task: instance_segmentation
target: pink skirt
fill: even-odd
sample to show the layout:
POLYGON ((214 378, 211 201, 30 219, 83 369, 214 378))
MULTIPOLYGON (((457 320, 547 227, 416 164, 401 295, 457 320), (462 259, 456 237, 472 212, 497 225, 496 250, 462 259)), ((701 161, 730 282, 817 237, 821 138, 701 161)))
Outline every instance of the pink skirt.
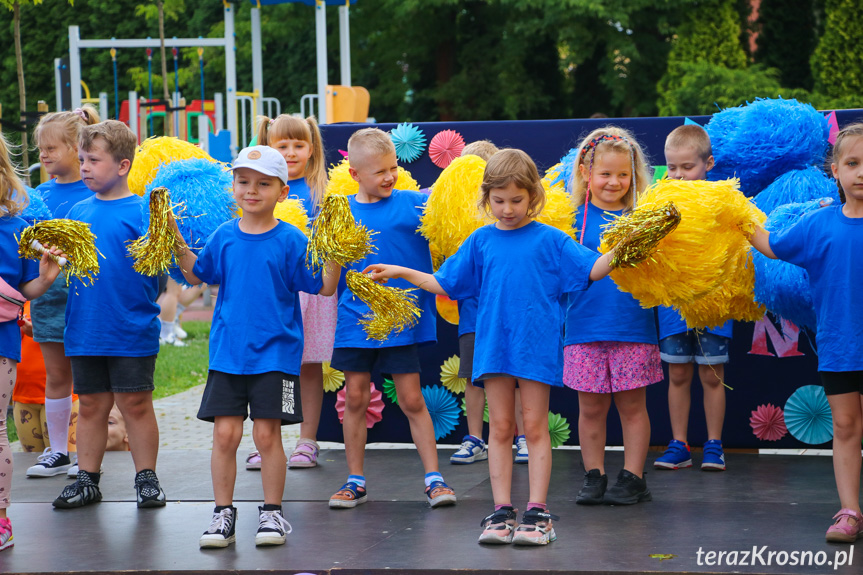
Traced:
POLYGON ((302 363, 323 363, 331 360, 334 344, 337 315, 337 295, 327 296, 316 295, 299 292, 304 332, 304 345, 302 363))
POLYGON ((658 345, 653 344, 622 342, 593 342, 584 344, 569 345, 564 348, 564 384, 574 390, 592 393, 610 393, 637 389, 663 380, 664 376, 661 365, 660 353, 658 345))

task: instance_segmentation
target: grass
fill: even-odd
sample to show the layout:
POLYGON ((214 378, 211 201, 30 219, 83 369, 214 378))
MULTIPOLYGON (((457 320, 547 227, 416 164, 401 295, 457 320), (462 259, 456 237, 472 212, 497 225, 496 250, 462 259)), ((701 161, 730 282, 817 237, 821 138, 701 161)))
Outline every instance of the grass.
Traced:
MULTIPOLYGON (((183 327, 188 334, 186 347, 162 346, 159 352, 154 376, 155 388, 152 399, 158 399, 182 392, 190 388, 206 382, 208 370, 208 350, 210 327, 210 322, 196 321, 183 322, 183 327)), ((7 430, 10 443, 17 441, 18 437, 10 411, 7 421, 7 430)))

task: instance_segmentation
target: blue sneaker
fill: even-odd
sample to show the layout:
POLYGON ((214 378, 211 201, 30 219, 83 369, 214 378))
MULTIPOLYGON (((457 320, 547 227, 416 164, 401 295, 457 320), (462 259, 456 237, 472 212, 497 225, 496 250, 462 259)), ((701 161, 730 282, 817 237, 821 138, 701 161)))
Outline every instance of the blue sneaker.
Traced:
POLYGON ((665 451, 663 455, 656 459, 654 463, 655 468, 660 469, 675 470, 681 468, 687 468, 692 466, 691 454, 689 446, 685 443, 679 440, 673 439, 665 451))
POLYGON ((703 447, 703 461, 701 467, 702 471, 722 471, 726 470, 725 458, 721 440, 714 439, 706 442, 703 447))
POLYGON ((524 464, 528 463, 529 457, 528 450, 526 442, 526 435, 521 435, 517 437, 516 442, 517 451, 513 462, 520 464, 524 464))
POLYGON ((452 464, 469 464, 488 459, 488 449, 483 440, 472 435, 466 435, 460 448, 451 456, 450 460, 452 464))

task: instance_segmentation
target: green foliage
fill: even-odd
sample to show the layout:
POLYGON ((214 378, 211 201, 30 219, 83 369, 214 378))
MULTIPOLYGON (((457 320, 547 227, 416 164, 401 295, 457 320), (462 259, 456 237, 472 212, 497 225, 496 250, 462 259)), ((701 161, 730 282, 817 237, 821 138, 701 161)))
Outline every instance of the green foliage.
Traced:
POLYGON ((209 335, 211 323, 199 321, 182 322, 183 328, 189 334, 185 342, 187 347, 162 346, 159 351, 154 378, 155 388, 153 398, 157 399, 179 393, 197 385, 205 383, 208 372, 208 357, 209 335))
POLYGON ((863 43, 863 12, 860 8, 859 0, 825 0, 825 27, 811 60, 812 73, 815 80, 815 90, 835 98, 855 98, 858 106, 863 105, 863 70, 861 66, 860 47, 863 43))
POLYGON ((812 0, 795 0, 792 4, 785 0, 762 0, 759 9, 758 25, 760 29, 757 41, 756 61, 766 67, 779 69, 780 73, 780 82, 784 87, 812 89, 812 77, 809 61, 816 42, 814 21, 815 11, 812 0))

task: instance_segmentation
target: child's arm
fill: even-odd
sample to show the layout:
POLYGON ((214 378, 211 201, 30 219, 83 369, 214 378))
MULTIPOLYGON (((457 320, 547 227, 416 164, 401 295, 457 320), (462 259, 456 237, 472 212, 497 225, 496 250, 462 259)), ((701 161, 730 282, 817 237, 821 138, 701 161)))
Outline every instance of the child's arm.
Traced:
POLYGON ((600 256, 595 262, 590 272, 589 276, 591 281, 597 281, 606 277, 613 269, 610 264, 614 255, 615 250, 613 249, 608 252, 600 256))
POLYGON ((369 273, 372 279, 381 283, 386 283, 387 279, 399 278, 403 279, 424 290, 437 295, 447 295, 438 282, 434 275, 412 269, 406 267, 384 264, 371 264, 362 273, 369 273))
POLYGON ((193 272, 194 265, 197 260, 197 256, 186 244, 185 240, 179 230, 172 213, 169 212, 168 217, 177 239, 178 244, 182 253, 177 259, 180 270, 188 283, 193 286, 203 283, 193 272))
POLYGON ((52 246, 51 248, 43 253, 39 263, 39 269, 40 275, 35 279, 19 284, 19 290, 22 295, 29 300, 36 299, 45 293, 60 273, 60 267, 51 256, 67 258, 69 257, 57 248, 52 246))
POLYGON ((330 296, 336 292, 340 278, 341 268, 336 262, 330 261, 326 263, 327 268, 323 278, 323 285, 319 292, 319 295, 330 296))
POLYGON ((749 241, 752 246, 766 257, 773 259, 778 259, 772 250, 769 240, 770 232, 766 230, 761 226, 757 226, 755 232, 749 237, 749 241))

